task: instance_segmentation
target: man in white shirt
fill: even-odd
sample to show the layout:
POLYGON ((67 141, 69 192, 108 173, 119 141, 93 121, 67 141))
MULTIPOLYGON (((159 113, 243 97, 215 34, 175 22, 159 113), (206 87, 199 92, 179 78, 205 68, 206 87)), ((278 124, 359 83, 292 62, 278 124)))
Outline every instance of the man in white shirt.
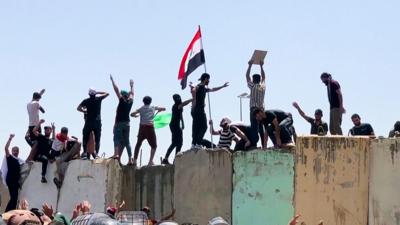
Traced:
MULTIPOLYGON (((29 118, 29 123, 28 130, 26 134, 25 139, 30 146, 32 147, 35 143, 36 137, 33 132, 33 129, 40 123, 39 112, 45 113, 45 110, 40 106, 39 102, 41 98, 45 91, 45 89, 43 89, 39 92, 34 92, 33 95, 31 102, 30 101, 27 105, 27 109, 29 118)), ((39 127, 39 132, 41 132, 41 130, 39 127)))

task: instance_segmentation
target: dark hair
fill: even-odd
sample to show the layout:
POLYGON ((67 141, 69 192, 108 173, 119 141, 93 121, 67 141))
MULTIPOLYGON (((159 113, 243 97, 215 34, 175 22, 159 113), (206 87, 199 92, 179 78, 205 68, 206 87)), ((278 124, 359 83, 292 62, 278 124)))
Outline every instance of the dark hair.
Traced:
POLYGON ((255 74, 251 77, 253 78, 253 83, 258 84, 261 82, 261 76, 259 74, 255 74))
POLYGON ((149 96, 145 96, 143 99, 143 103, 146 105, 150 105, 152 101, 152 98, 149 96))
POLYGON ((207 79, 210 79, 210 75, 207 73, 203 73, 200 78, 199 81, 203 81, 207 79))
POLYGON ((352 115, 351 118, 352 119, 356 118, 360 119, 360 116, 356 113, 352 115))
POLYGON ((179 94, 175 94, 172 96, 175 103, 179 103, 180 104, 182 102, 181 97, 179 94))
POLYGON ((254 116, 261 112, 262 112, 264 111, 260 108, 256 108, 253 112, 253 114, 254 116))
POLYGON ((315 115, 319 115, 323 116, 323 111, 320 109, 316 109, 315 111, 315 115))
POLYGON ((52 127, 50 126, 44 126, 44 129, 52 129, 52 127))
POLYGON ((324 78, 331 78, 332 76, 330 73, 324 72, 321 74, 321 79, 324 78))
POLYGON ((394 123, 394 128, 396 131, 400 131, 400 121, 396 121, 395 125, 394 123))
POLYGON ((68 128, 66 127, 62 127, 61 129, 61 133, 68 134, 68 128))
POLYGON ((40 93, 36 92, 35 93, 34 91, 33 96, 32 98, 36 100, 41 99, 41 97, 40 93))

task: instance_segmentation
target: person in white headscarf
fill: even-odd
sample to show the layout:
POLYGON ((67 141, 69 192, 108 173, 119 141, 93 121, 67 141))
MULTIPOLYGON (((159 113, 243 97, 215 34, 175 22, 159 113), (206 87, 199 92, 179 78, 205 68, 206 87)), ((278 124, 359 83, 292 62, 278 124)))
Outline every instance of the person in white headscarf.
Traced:
POLYGON ((20 184, 19 182, 21 177, 20 173, 21 169, 21 165, 25 162, 18 158, 19 152, 19 148, 16 146, 12 147, 11 154, 9 149, 11 142, 15 135, 14 134, 10 134, 9 138, 5 146, 5 157, 2 164, 1 171, 3 179, 3 183, 8 187, 10 195, 10 199, 8 203, 6 208, 6 212, 17 208, 18 194, 20 188, 20 184))

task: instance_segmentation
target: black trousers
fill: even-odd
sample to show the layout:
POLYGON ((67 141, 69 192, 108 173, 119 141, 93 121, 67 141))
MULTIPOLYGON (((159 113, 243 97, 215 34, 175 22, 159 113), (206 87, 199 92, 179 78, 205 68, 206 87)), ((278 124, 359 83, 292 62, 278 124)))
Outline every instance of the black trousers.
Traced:
POLYGON ((207 124, 207 118, 203 108, 200 110, 192 110, 191 114, 193 119, 192 130, 192 144, 195 145, 202 145, 203 139, 208 127, 207 124))
POLYGON ((12 210, 16 209, 17 207, 18 195, 20 186, 18 182, 7 182, 8 190, 9 188, 10 199, 6 207, 6 212, 12 210))
MULTIPOLYGON (((284 144, 292 143, 292 136, 294 133, 293 121, 291 117, 288 117, 282 121, 281 122, 279 125, 280 129, 280 135, 281 143, 284 144)), ((275 129, 273 125, 270 125, 268 128, 268 135, 272 141, 275 146, 276 143, 276 139, 274 133, 275 129)))
MULTIPOLYGON (((25 136, 25 139, 29 146, 30 144, 31 148, 36 142, 37 137, 34 135, 33 130, 36 127, 34 126, 30 126, 29 125, 28 130, 25 136)), ((41 129, 40 126, 38 130, 39 132, 40 133, 41 133, 41 129)))
POLYGON ((90 134, 93 130, 94 133, 95 141, 95 154, 97 155, 99 151, 100 147, 101 129, 102 126, 101 121, 86 121, 83 130, 83 147, 84 153, 87 153, 87 145, 89 138, 90 134))
POLYGON ((167 160, 175 147, 176 149, 176 154, 180 152, 183 144, 183 133, 181 128, 179 127, 170 126, 170 128, 172 136, 172 142, 168 149, 166 153, 165 157, 167 160))
POLYGON ((42 163, 42 171, 41 175, 44 176, 45 176, 47 171, 48 159, 50 157, 43 155, 37 155, 34 159, 34 160, 42 163))
POLYGON ((253 136, 257 139, 255 140, 256 144, 257 147, 257 141, 261 140, 261 143, 263 147, 264 145, 264 129, 262 123, 259 123, 256 118, 253 112, 254 112, 255 108, 256 109, 258 108, 252 107, 250 110, 250 116, 251 132, 251 136, 253 136))

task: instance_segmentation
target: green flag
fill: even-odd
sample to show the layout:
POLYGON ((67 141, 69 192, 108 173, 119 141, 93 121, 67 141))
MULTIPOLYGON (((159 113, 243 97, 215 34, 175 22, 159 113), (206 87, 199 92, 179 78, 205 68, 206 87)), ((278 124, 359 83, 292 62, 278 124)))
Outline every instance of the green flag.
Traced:
POLYGON ((172 113, 161 113, 163 114, 158 114, 154 117, 153 122, 154 120, 154 125, 155 129, 163 128, 164 127, 170 124, 172 116, 172 113))

